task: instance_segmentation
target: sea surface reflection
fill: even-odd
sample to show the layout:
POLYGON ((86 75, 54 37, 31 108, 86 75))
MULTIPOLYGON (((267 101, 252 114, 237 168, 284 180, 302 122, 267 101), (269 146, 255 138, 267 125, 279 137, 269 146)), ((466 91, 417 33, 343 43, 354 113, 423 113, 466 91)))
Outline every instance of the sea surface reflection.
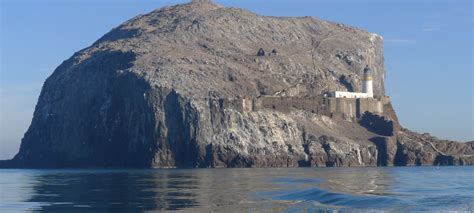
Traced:
POLYGON ((197 212, 220 211, 232 212, 251 211, 266 212, 285 211, 289 212, 331 210, 388 210, 399 211, 422 210, 459 210, 470 211, 474 210, 474 167, 415 167, 407 168, 311 168, 279 169, 275 168, 261 169, 162 169, 136 170, 14 170, 10 169, 0 170, 0 210, 4 212, 30 210, 53 211, 65 212, 89 210, 98 211, 131 211, 180 210, 197 212))

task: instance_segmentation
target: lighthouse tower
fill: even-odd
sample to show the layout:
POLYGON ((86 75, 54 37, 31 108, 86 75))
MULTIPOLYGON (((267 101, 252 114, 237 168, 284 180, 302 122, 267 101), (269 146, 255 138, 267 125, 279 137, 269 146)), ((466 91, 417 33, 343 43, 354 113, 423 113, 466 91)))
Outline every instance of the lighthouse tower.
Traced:
POLYGON ((373 98, 373 89, 372 80, 371 71, 367 64, 364 70, 364 77, 362 87, 362 91, 363 93, 367 93, 369 98, 370 97, 373 98))

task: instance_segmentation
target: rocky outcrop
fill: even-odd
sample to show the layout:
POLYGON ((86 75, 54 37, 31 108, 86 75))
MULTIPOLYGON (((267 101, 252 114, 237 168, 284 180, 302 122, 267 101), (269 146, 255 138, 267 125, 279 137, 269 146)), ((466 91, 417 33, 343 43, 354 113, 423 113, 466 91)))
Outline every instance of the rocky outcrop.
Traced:
POLYGON ((12 160, 0 162, 0 166, 21 167, 277 167, 322 166, 458 165, 472 164, 473 144, 443 141, 406 131, 402 132, 391 103, 385 103, 383 115, 366 113, 360 120, 320 114, 295 108, 282 111, 267 109, 256 111, 244 111, 226 107, 222 100, 240 97, 257 97, 263 95, 291 97, 317 97, 331 90, 347 90, 360 91, 363 68, 367 65, 373 70, 375 96, 385 95, 384 84, 383 40, 381 36, 358 29, 309 17, 293 18, 263 17, 244 10, 223 7, 206 1, 195 1, 191 3, 159 9, 148 14, 135 17, 106 34, 91 46, 74 54, 71 58, 63 62, 45 82, 31 124, 22 141, 19 153, 12 160), (268 54, 258 55, 260 47, 268 54))
POLYGON ((405 166, 438 165, 474 165, 474 143, 470 142, 462 143, 444 140, 440 140, 427 134, 419 134, 406 130, 399 132, 397 139, 397 152, 393 163, 398 166, 405 166))

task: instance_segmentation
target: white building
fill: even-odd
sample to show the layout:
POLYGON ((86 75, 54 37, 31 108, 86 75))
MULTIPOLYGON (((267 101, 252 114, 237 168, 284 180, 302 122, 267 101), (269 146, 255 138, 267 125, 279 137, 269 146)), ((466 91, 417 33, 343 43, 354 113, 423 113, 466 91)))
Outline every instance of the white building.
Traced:
POLYGON ((371 96, 367 93, 358 93, 354 92, 338 91, 332 91, 334 92, 329 92, 329 96, 331 97, 340 98, 371 98, 374 96, 371 96))
POLYGON ((373 98, 373 92, 372 77, 370 74, 370 70, 367 65, 364 71, 364 77, 362 85, 362 92, 360 93, 355 92, 339 91, 333 91, 328 93, 330 97, 341 98, 373 98))

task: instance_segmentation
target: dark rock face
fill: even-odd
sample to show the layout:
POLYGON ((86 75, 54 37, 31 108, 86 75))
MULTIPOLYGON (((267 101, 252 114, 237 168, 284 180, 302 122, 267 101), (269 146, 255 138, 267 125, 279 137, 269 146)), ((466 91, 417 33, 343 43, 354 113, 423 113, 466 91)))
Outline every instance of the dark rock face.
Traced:
POLYGON ((452 141, 440 140, 427 134, 419 134, 407 130, 403 131, 400 131, 397 136, 397 152, 394 161, 394 165, 401 166, 410 166, 433 165, 473 165, 474 161, 474 154, 473 156, 474 145, 472 142, 460 143, 452 141))
POLYGON ((375 95, 384 96, 383 38, 377 35, 343 25, 310 18, 286 18, 264 17, 242 10, 222 7, 206 1, 193 1, 193 3, 164 8, 134 18, 114 29, 89 47, 75 54, 57 68, 44 84, 31 125, 24 136, 19 153, 12 160, 0 162, 0 167, 286 167, 309 166, 358 166, 473 165, 474 144, 438 140, 429 136, 401 130, 395 112, 390 103, 384 104, 384 115, 366 114, 358 121, 330 117, 299 109, 285 110, 239 111, 225 107, 221 99, 265 95, 293 97, 316 97, 330 90, 343 90, 360 91, 364 67, 367 63, 373 71, 375 95), (278 48, 278 54, 256 55, 260 48, 267 51, 278 48))
POLYGON ((123 166, 137 166, 150 161, 154 156, 155 148, 145 141, 153 140, 156 136, 154 131, 155 121, 153 106, 146 102, 144 95, 151 89, 147 83, 132 73, 120 73, 120 71, 131 67, 136 55, 132 52, 103 52, 68 70, 58 69, 45 83, 31 126, 23 139, 19 154, 15 159, 27 165, 36 166, 123 166))
POLYGON ((366 112, 361 118, 358 123, 363 127, 368 128, 366 129, 370 131, 383 136, 393 136, 393 133, 394 135, 396 131, 394 128, 394 121, 378 115, 368 112, 366 112))

